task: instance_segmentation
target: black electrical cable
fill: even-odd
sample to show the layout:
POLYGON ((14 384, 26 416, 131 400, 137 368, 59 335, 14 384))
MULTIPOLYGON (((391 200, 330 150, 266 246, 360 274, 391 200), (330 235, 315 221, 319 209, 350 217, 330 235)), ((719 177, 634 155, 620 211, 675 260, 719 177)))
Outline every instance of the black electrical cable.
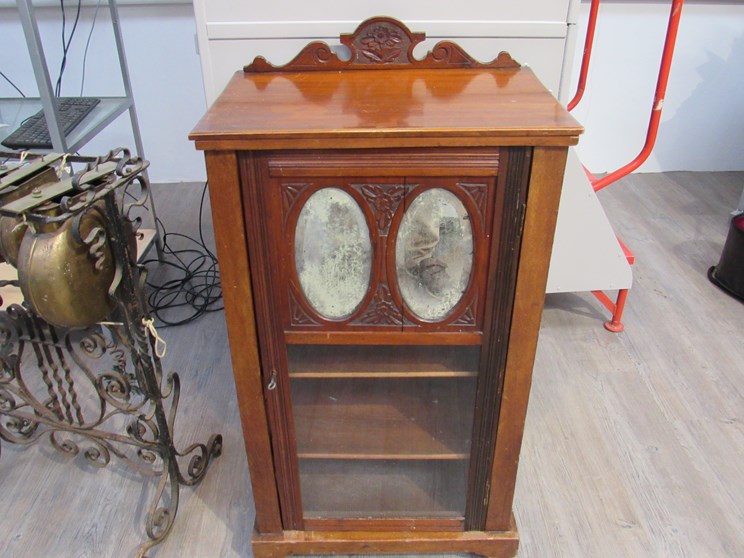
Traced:
POLYGON ((62 15, 62 45, 63 47, 61 63, 57 81, 55 87, 55 96, 61 96, 61 92, 62 80, 66 66, 67 60, 67 55, 79 21, 81 12, 82 0, 78 0, 77 5, 76 13, 72 28, 68 37, 66 37, 66 15, 65 11, 64 0, 60 0, 60 4, 62 15))
POLYGON ((98 0, 96 6, 92 21, 90 30, 87 39, 83 57, 82 66, 82 72, 80 92, 81 98, 83 95, 85 81, 87 57, 90 44, 93 32, 95 28, 97 17, 101 3, 101 0, 98 0))
POLYGON ((64 67, 66 63, 65 54, 65 43, 66 21, 66 14, 64 4, 64 0, 60 0, 61 13, 62 23, 61 27, 62 45, 62 49, 63 55, 57 81, 55 87, 55 95, 59 97, 59 92, 61 89, 61 85, 62 75, 64 71, 64 67))
POLYGON ((0 72, 0 76, 2 76, 21 96, 25 98, 26 96, 24 92, 9 78, 1 71, 0 72))
POLYGON ((147 285, 150 290, 148 301, 152 312, 159 322, 157 326, 161 328, 182 325, 193 321, 204 314, 224 310, 217 259, 206 244, 203 231, 203 212, 208 183, 205 183, 201 196, 198 222, 199 236, 198 240, 184 234, 167 232, 161 221, 157 218, 157 225, 161 235, 163 257, 144 261, 144 265, 159 264, 167 269, 158 269, 159 273, 175 272, 178 276, 159 283, 148 281, 147 285), (186 241, 192 248, 173 249, 170 238, 186 241))

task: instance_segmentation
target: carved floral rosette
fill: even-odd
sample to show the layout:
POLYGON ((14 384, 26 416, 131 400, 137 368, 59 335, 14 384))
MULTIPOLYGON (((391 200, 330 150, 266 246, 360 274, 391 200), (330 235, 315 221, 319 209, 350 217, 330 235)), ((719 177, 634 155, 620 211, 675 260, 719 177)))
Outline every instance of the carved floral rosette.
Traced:
POLYGON ((426 69, 451 68, 513 69, 521 67, 507 52, 501 52, 492 62, 482 63, 472 57, 458 45, 449 41, 440 41, 423 59, 417 59, 413 54, 415 47, 426 39, 425 33, 415 33, 410 31, 407 26, 395 19, 387 17, 375 17, 362 22, 352 34, 340 34, 339 41, 348 51, 347 56, 341 57, 326 43, 318 41, 310 43, 290 62, 282 66, 274 66, 262 57, 256 57, 252 63, 244 67, 244 72, 251 73, 286 71, 320 71, 349 69, 382 70, 415 68, 426 69))

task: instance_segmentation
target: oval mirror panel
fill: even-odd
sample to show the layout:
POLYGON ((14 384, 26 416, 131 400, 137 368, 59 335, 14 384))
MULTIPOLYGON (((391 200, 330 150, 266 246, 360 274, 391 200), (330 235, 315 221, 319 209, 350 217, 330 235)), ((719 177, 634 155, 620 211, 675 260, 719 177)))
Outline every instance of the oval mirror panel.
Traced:
POLYGON ((295 232, 295 262, 300 284, 307 301, 323 317, 336 320, 348 317, 358 308, 368 289, 372 266, 372 248, 368 226, 362 211, 352 196, 337 188, 324 188, 311 195, 300 212, 295 232))
POLYGON ((445 189, 434 188, 425 191, 415 198, 403 216, 396 241, 396 268, 401 295, 411 312, 421 319, 427 321, 443 320, 459 302, 468 286, 472 270, 474 244, 471 224, 467 210, 457 196, 445 189))

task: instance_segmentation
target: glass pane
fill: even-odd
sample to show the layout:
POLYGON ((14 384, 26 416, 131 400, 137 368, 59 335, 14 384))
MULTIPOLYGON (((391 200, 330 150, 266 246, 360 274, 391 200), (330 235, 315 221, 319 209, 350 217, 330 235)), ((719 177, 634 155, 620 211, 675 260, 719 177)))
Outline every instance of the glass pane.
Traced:
POLYGON ((412 347, 388 346, 326 346, 291 345, 289 349, 289 363, 304 515, 309 518, 464 518, 476 381, 480 348, 443 346, 412 347))
POLYGON ((396 241, 396 266, 398 281, 402 296, 410 311, 423 320, 436 321, 445 318, 461 299, 469 283, 473 262, 473 237, 468 213, 461 201, 449 191, 439 188, 433 188, 424 192, 415 198, 404 214, 396 241))
POLYGON ((369 285, 372 261, 372 250, 369 230, 363 213, 352 196, 338 188, 324 188, 311 195, 300 212, 295 233, 295 259, 300 285, 309 303, 320 315, 329 319, 342 319, 351 315, 363 300, 369 285))
POLYGON ((467 461, 367 460, 314 460, 306 459, 300 461, 300 471, 302 482, 302 495, 305 519, 340 518, 424 518, 457 519, 464 517, 467 477, 467 461))

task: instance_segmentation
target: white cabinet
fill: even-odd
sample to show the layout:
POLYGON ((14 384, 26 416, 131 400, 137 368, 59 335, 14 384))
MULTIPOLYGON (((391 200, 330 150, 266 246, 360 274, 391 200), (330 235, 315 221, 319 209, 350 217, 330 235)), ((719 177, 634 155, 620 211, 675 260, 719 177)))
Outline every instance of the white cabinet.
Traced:
POLYGON ((441 39, 454 40, 480 61, 490 61, 500 50, 506 50, 520 63, 529 65, 544 84, 562 100, 568 93, 562 85, 563 75, 570 70, 573 52, 573 33, 579 0, 525 0, 518 2, 503 0, 439 3, 410 0, 406 2, 383 0, 374 3, 340 2, 330 0, 251 3, 226 0, 194 0, 199 45, 207 102, 212 103, 234 73, 260 54, 276 65, 286 63, 310 40, 324 40, 334 45, 340 33, 353 33, 359 21, 378 15, 390 16, 404 21, 412 31, 426 30, 428 39, 415 50, 421 56, 441 39))

